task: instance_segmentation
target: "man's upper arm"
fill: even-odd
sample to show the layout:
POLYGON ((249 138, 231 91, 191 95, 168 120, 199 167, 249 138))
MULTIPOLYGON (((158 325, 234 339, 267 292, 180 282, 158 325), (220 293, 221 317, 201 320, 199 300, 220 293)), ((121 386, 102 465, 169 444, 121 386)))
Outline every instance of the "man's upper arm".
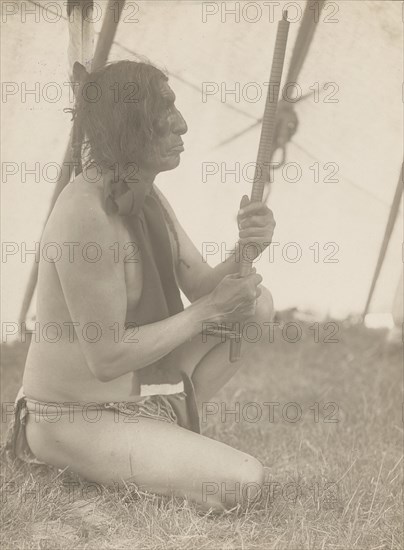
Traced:
POLYGON ((114 350, 112 325, 118 323, 119 329, 123 328, 126 315, 127 297, 123 265, 117 262, 112 249, 113 241, 110 225, 101 213, 92 213, 81 204, 74 212, 62 211, 55 241, 62 243, 79 243, 73 247, 74 253, 70 257, 66 254, 55 264, 71 320, 75 325, 78 339, 89 366, 94 371, 100 362, 112 354, 114 350), (99 340, 95 342, 87 341, 96 337, 98 332, 99 340))

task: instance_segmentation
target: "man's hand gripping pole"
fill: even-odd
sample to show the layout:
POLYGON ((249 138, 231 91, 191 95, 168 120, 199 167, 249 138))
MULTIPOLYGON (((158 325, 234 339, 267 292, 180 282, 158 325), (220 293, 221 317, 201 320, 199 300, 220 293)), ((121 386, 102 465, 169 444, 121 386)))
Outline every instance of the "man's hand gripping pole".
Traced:
MULTIPOLYGON (((275 131, 276 116, 285 55, 289 26, 287 18, 287 11, 283 11, 283 19, 279 21, 278 25, 269 83, 263 120, 253 183, 250 200, 252 202, 262 202, 265 187, 269 182, 270 171, 264 168, 271 157, 272 148, 275 131)), ((222 325, 218 328, 206 331, 205 333, 223 338, 230 339, 230 348, 229 361, 234 362, 240 359, 241 351, 241 336, 239 322, 231 325, 222 325)), ((248 249, 240 245, 240 256, 239 277, 245 277, 251 272, 252 262, 248 255, 248 249)))

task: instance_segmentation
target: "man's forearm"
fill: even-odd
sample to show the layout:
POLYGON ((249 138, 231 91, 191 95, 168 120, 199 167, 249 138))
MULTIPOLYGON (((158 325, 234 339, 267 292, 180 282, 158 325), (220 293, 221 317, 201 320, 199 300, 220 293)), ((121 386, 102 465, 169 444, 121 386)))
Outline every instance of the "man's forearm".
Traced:
POLYGON ((203 275, 203 277, 199 282, 198 287, 198 291, 194 298, 196 300, 212 292, 213 290, 225 276, 239 271, 239 259, 238 244, 236 246, 232 253, 222 262, 203 275))
POLYGON ((103 347, 96 360, 93 370, 97 371, 98 378, 103 381, 109 381, 130 372, 143 368, 160 359, 192 337, 201 332, 204 322, 216 319, 217 314, 208 297, 202 297, 183 311, 164 320, 147 325, 136 327, 136 331, 128 329, 119 343, 105 342, 99 342, 103 347))

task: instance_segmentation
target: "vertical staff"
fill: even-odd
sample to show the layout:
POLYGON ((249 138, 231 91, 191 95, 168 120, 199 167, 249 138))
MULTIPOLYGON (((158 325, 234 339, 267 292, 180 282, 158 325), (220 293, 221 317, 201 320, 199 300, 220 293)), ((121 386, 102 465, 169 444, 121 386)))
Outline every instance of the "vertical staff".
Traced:
MULTIPOLYGON (((260 140, 254 177, 250 199, 253 202, 262 202, 265 186, 269 183, 270 173, 268 162, 272 148, 274 138, 277 107, 284 63, 285 54, 289 28, 289 23, 287 19, 287 11, 284 11, 282 19, 278 23, 275 45, 268 89, 264 114, 262 124, 260 140)), ((252 260, 249 256, 247 247, 240 245, 240 261, 239 274, 242 278, 246 276, 251 272, 252 260)), ((230 362, 236 361, 240 358, 241 346, 241 337, 236 339, 232 338, 230 344, 230 362)))

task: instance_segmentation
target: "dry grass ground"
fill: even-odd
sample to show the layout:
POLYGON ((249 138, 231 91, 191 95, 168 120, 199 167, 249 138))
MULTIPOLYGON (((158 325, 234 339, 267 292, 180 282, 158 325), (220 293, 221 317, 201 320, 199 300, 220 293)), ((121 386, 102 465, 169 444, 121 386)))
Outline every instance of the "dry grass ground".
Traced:
MULTIPOLYGON (((302 339, 294 344, 285 342, 278 331, 266 355, 251 357, 250 365, 236 376, 217 397, 219 412, 209 416, 203 424, 204 433, 257 456, 267 468, 269 493, 265 502, 247 511, 215 517, 198 513, 191 504, 139 494, 132 489, 113 491, 105 488, 100 492, 72 475, 43 467, 3 463, 2 478, 3 549, 142 549, 297 549, 397 549, 403 547, 402 501, 403 444, 402 391, 402 347, 388 345, 384 332, 367 330, 360 326, 340 327, 337 343, 314 343, 313 332, 304 325, 302 339), (240 406, 240 419, 224 411, 224 401, 229 409, 240 406), (293 402, 301 408, 301 418, 294 422, 290 420, 298 410, 295 405, 283 406, 293 402), (267 402, 275 403, 271 419, 267 402), (253 420, 258 411, 263 414, 259 421, 253 420), (67 481, 78 483, 69 488, 67 481)), ((3 402, 12 401, 20 384, 27 346, 19 344, 2 346, 3 402)))

